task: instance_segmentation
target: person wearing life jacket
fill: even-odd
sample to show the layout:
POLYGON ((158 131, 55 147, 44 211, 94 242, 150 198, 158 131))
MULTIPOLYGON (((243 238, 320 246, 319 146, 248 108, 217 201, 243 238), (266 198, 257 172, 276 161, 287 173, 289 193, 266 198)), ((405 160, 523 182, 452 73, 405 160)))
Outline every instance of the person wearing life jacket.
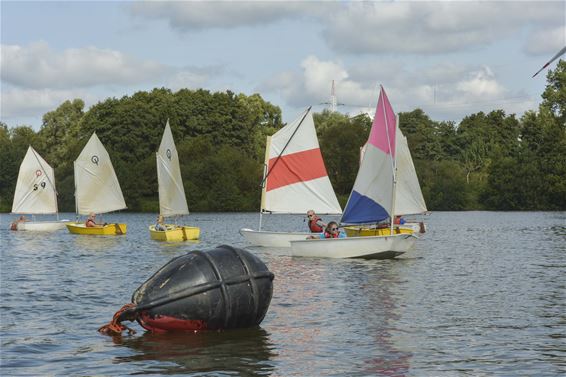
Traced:
POLYGON ((330 222, 329 222, 325 229, 325 230, 320 236, 321 239, 334 238, 346 238, 346 234, 342 232, 340 232, 337 222, 333 221, 332 221, 330 222))
POLYGON ((308 224, 309 228, 312 233, 318 233, 323 232, 324 228, 327 225, 321 221, 323 220, 317 216, 314 211, 315 210, 309 210, 308 212, 307 210, 308 224))
POLYGON ((95 219, 96 215, 94 213, 90 213, 86 221, 85 222, 85 226, 88 227, 96 227, 97 223, 96 225, 95 219))

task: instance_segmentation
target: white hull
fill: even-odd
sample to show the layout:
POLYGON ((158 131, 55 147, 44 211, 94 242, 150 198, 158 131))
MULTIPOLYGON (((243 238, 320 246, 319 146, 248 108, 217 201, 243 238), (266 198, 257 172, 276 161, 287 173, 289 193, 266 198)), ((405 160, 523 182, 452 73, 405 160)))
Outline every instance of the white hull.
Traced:
POLYGON ((240 230, 240 234, 249 242, 254 246, 271 247, 283 247, 287 248, 291 246, 290 241, 299 240, 305 240, 312 233, 302 232, 284 232, 258 231, 245 228, 240 230))
POLYGON ((62 220, 58 221, 35 221, 21 222, 17 224, 17 231, 55 231, 65 229, 67 224, 70 220, 62 220))
POLYGON ((379 236, 357 237, 334 239, 324 239, 302 240, 291 241, 291 256, 311 257, 342 258, 388 259, 395 257, 411 250, 414 246, 417 239, 414 235, 408 234, 400 234, 392 236, 379 236))

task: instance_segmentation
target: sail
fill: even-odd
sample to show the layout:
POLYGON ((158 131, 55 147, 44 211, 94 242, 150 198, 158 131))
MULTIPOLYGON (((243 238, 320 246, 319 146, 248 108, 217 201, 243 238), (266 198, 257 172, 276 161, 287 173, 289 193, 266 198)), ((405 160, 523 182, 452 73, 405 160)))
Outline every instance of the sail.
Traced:
POLYGON ((364 155, 356 179, 341 220, 342 223, 358 224, 379 222, 389 217, 393 203, 394 170, 396 131, 396 117, 382 86, 378 101, 375 115, 364 155))
POLYGON ((309 108, 294 121, 284 127, 267 139, 266 152, 267 173, 262 194, 262 211, 277 213, 305 214, 309 209, 321 214, 341 214, 342 211, 332 187, 324 164, 317 137, 313 118, 309 108))
POLYGON ((422 193, 416 172, 406 138, 402 133, 398 127, 396 133, 396 164, 397 180, 395 198, 395 215, 419 214, 427 211, 426 205, 422 193))
POLYGON ((57 201, 55 185, 54 172, 51 166, 30 146, 29 146, 23 161, 20 166, 12 208, 12 213, 25 214, 52 214, 57 213, 57 201))
POLYGON ((118 180, 113 168, 109 155, 95 133, 91 137, 79 156, 74 162, 75 182, 75 197, 78 214, 86 215, 90 213, 104 213, 127 208, 126 206, 118 180))
POLYGON ((160 214, 166 217, 168 216, 185 215, 189 213, 181 175, 178 155, 169 123, 167 120, 166 125, 159 149, 157 153, 157 168, 159 188, 159 194, 160 214))

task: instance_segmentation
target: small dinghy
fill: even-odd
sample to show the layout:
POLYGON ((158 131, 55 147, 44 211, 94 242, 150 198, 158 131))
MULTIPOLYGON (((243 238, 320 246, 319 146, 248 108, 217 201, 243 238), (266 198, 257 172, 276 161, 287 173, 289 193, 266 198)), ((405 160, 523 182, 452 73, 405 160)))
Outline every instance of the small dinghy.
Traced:
POLYGON ((136 332, 121 324, 125 320, 136 321, 145 329, 154 332, 212 330, 242 328, 258 326, 264 318, 271 300, 274 276, 258 257, 244 250, 224 245, 215 249, 204 251, 193 251, 173 259, 166 264, 136 290, 132 296, 132 304, 127 304, 115 314, 111 323, 100 328, 99 331, 106 334, 118 334, 125 330, 136 332))

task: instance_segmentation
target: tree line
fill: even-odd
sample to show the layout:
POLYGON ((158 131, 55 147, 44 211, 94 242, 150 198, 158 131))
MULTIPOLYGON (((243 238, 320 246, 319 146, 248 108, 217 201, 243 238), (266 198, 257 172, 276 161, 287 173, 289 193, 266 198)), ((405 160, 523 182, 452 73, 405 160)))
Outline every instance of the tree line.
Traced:
MULTIPOLYGON (((184 89, 174 92, 166 88, 157 88, 149 92, 142 91, 122 98, 109 98, 85 111, 84 102, 80 99, 64 102, 56 109, 45 114, 39 132, 26 125, 13 127, 0 122, 0 212, 10 212, 19 166, 30 144, 55 168, 60 211, 74 212, 74 187, 73 164, 94 130, 109 152, 129 210, 158 212, 157 178, 155 156, 167 118, 170 123, 177 146, 189 208, 193 211, 258 211, 264 158, 265 139, 283 126, 280 108, 266 101, 258 94, 252 95, 184 89)), ((560 61, 556 69, 548 72, 547 82, 538 111, 527 111, 520 119, 501 110, 471 114, 458 123, 434 121, 421 109, 399 114, 400 127, 407 138, 428 210, 566 210, 566 62, 560 61)), ((354 183, 359 161, 359 150, 367 139, 372 121, 366 114, 354 117, 326 110, 314 114, 315 124, 329 177, 343 207, 354 183)))

